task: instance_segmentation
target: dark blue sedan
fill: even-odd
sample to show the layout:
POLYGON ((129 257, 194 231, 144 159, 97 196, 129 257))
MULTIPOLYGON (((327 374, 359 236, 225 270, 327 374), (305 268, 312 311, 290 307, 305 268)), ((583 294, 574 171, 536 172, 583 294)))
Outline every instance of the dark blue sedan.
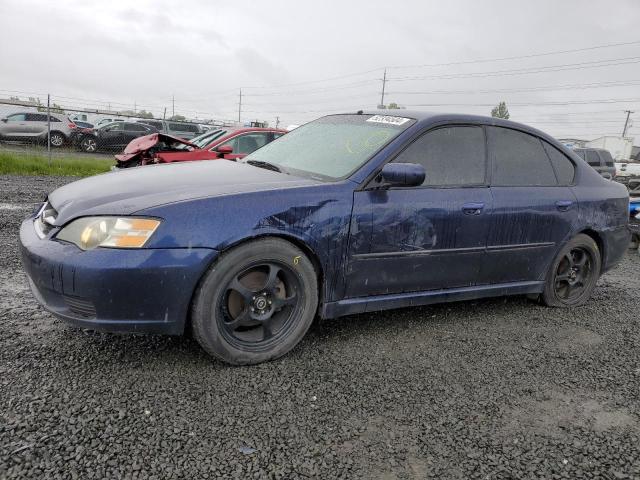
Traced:
POLYGON ((190 323, 193 334, 207 352, 231 364, 252 364, 276 358, 292 349, 301 340, 316 315, 326 318, 399 307, 511 294, 530 295, 553 307, 576 307, 587 302, 600 275, 618 263, 629 243, 627 188, 603 178, 579 157, 542 132, 517 123, 484 117, 402 111, 400 117, 378 112, 326 116, 304 125, 239 161, 194 162, 129 169, 81 180, 53 191, 37 213, 23 223, 20 234, 23 261, 34 295, 51 312, 77 326, 110 331, 182 334, 190 323))

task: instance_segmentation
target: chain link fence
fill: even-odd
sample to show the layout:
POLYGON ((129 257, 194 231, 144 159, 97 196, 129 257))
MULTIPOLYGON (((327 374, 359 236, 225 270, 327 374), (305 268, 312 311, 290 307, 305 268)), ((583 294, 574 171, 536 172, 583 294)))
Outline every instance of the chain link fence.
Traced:
MULTIPOLYGON (((38 97, 0 97, 0 151, 20 155, 42 156, 50 159, 61 157, 87 156, 87 152, 82 150, 80 139, 89 132, 116 121, 127 122, 123 124, 132 130, 137 127, 128 124, 140 124, 151 126, 153 130, 189 139, 215 128, 240 126, 237 121, 223 119, 188 119, 186 115, 175 114, 167 118, 165 109, 161 116, 144 110, 116 110, 109 108, 85 108, 65 105, 64 100, 48 94, 46 98, 38 97)), ((92 155, 113 157, 114 151, 122 150, 123 146, 118 144, 111 148, 96 152, 91 152, 92 155)), ((139 128, 139 136, 150 132, 139 128)), ((137 134, 132 132, 124 140, 137 134)), ((256 126, 264 125, 252 122, 256 126)))

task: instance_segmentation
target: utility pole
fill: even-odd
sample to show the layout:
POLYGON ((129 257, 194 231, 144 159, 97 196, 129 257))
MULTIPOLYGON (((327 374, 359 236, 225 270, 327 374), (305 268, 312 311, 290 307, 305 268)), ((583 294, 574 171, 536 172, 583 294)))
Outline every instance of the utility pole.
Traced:
POLYGON ((163 118, 164 121, 166 118, 166 109, 167 111, 166 107, 164 107, 163 118))
POLYGON ((242 101, 242 90, 240 87, 239 91, 239 95, 238 114, 238 123, 242 122, 241 121, 241 117, 242 101))
POLYGON ((47 147, 48 163, 50 167, 51 165, 51 144, 50 139, 51 127, 50 104, 50 94, 48 94, 47 97, 47 147))
POLYGON ((380 108, 385 108, 384 105, 385 88, 386 84, 386 67, 384 70, 384 73, 382 81, 382 90, 381 95, 380 108))
POLYGON ((278 115, 276 118, 276 124, 275 128, 277 129, 279 125, 280 122, 279 117, 278 115))
POLYGON ((137 108, 137 103, 134 99, 134 108, 133 110, 135 115, 137 108))
POLYGON ((625 114, 626 112, 627 114, 623 130, 622 135, 622 137, 625 137, 627 132, 628 125, 630 117, 630 114, 635 112, 629 110, 625 110, 625 114))
POLYGON ((172 95, 172 117, 175 117, 175 97, 176 96, 172 95))

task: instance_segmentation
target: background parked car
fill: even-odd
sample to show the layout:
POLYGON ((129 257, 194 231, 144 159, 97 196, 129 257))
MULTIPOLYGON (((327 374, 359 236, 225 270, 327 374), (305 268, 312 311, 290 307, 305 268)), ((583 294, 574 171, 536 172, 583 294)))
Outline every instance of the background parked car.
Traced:
POLYGON ((136 122, 145 124, 154 127, 158 132, 188 140, 196 137, 202 133, 203 131, 198 124, 185 122, 171 121, 148 119, 144 119, 140 120, 136 120, 136 122))
POLYGON ((151 126, 133 122, 119 122, 113 122, 92 130, 88 129, 83 132, 76 141, 82 150, 88 153, 92 153, 102 149, 122 149, 130 143, 133 139, 154 133, 156 133, 156 129, 151 126))
POLYGON ((573 150, 578 155, 603 176, 610 179, 616 176, 616 169, 614 165, 614 161, 609 151, 604 149, 588 148, 577 148, 573 150))
POLYGON ((285 134, 285 130, 253 127, 249 128, 221 128, 208 131, 190 141, 180 141, 170 142, 166 140, 179 140, 172 137, 167 138, 159 138, 154 142, 142 142, 142 139, 135 141, 128 145, 123 155, 116 155, 117 165, 123 168, 154 163, 168 163, 185 161, 225 159, 232 160, 240 159, 285 134))
MULTIPOLYGON (((16 112, 0 120, 0 139, 5 140, 28 141, 40 141, 46 143, 48 127, 48 119, 46 113, 21 112, 16 112)), ((61 147, 68 141, 72 132, 77 126, 65 116, 60 114, 50 114, 51 135, 50 140, 52 147, 61 147)))

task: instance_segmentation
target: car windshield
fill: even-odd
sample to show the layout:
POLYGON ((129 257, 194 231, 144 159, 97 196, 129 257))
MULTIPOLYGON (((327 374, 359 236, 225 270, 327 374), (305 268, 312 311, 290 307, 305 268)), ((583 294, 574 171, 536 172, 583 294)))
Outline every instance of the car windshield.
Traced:
POLYGON ((248 162, 254 161, 276 165, 281 171, 328 180, 345 178, 369 160, 374 154, 414 123, 414 120, 408 118, 383 115, 354 115, 335 115, 324 117, 299 127, 247 156, 243 161, 248 162))
MULTIPOLYGON (((208 131, 190 140, 190 142, 200 148, 204 148, 213 141, 223 135, 227 132, 227 130, 221 129, 215 129, 217 130, 208 131)), ((187 149, 188 147, 187 145, 183 145, 179 148, 183 149, 187 149)))

